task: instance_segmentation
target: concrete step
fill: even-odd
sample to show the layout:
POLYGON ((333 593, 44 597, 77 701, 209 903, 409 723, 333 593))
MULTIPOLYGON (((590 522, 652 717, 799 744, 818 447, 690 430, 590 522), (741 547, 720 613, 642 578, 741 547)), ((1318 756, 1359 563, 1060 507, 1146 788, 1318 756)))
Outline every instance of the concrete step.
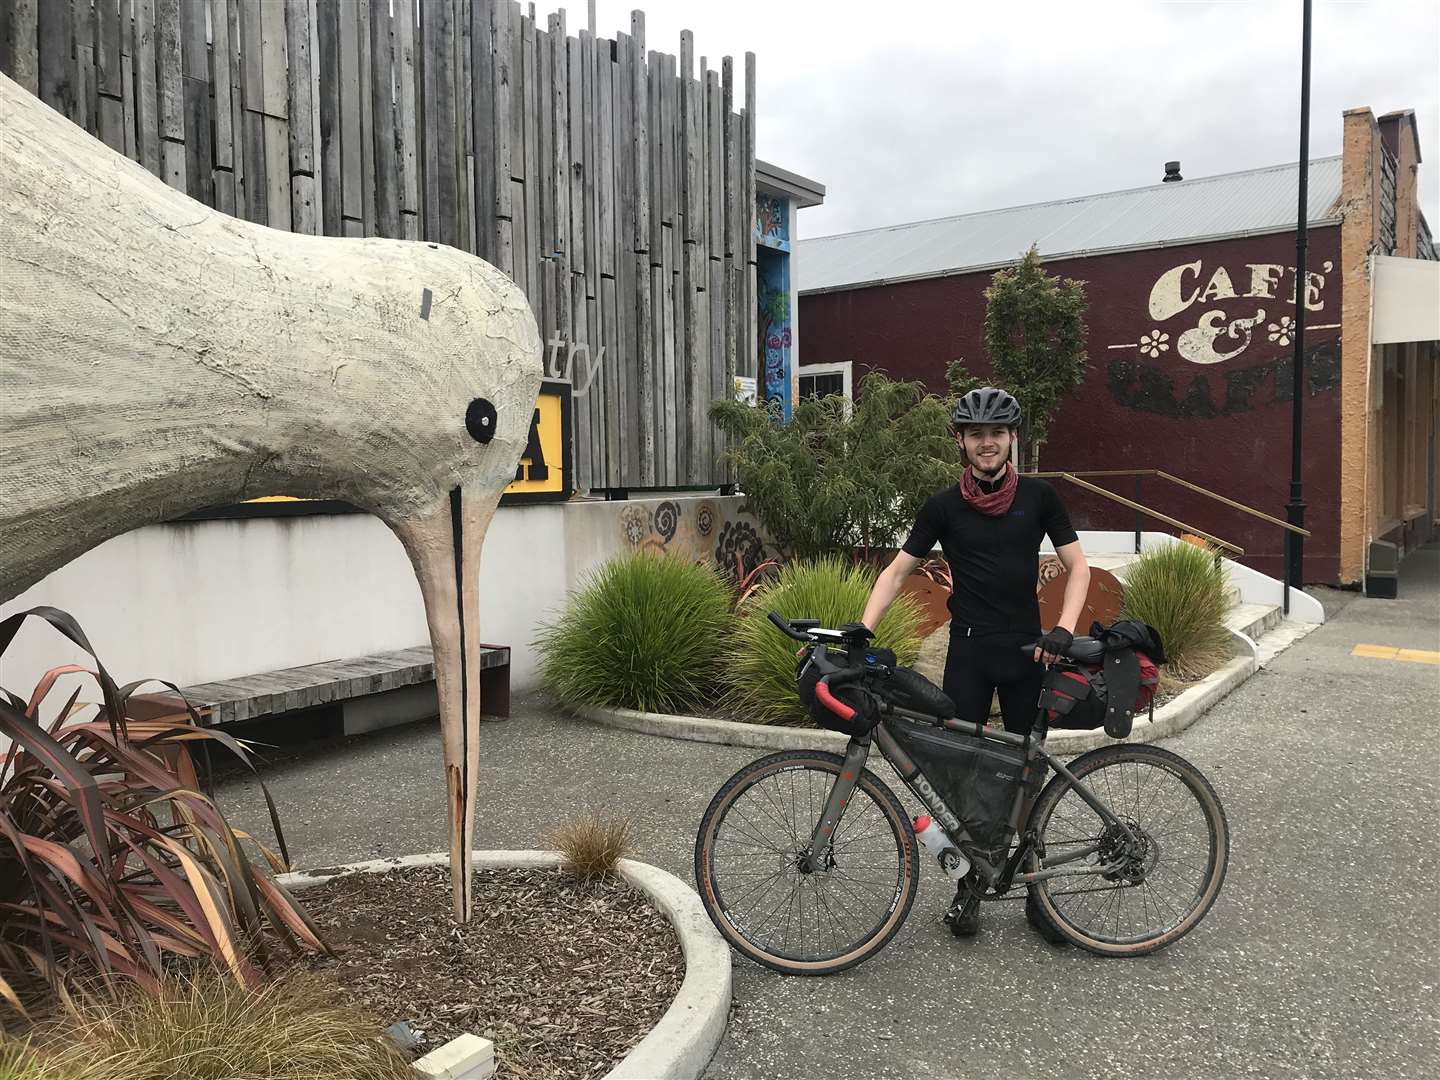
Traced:
POLYGON ((1319 627, 1322 624, 1299 622, 1281 618, 1275 626, 1256 640, 1258 654, 1257 659, 1258 667, 1262 669, 1266 667, 1281 653, 1319 627))
POLYGON ((1236 603, 1226 618, 1227 628, 1243 633, 1253 640, 1257 640, 1276 627, 1283 621, 1283 614, 1279 605, 1251 604, 1236 603))

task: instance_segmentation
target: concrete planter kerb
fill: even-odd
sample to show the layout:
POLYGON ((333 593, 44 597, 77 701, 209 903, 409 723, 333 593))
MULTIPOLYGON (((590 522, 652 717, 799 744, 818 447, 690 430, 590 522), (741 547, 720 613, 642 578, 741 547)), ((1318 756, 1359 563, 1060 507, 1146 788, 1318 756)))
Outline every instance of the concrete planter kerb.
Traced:
MULTIPOLYGON (((624 858, 616 869, 628 884, 645 894, 650 903, 669 921, 679 939, 686 964, 685 975, 677 995, 654 1028, 608 1073, 604 1080, 694 1080, 701 1075, 724 1035, 731 998, 731 954, 703 909, 698 896, 679 878, 648 864, 624 858)), ((449 1080, 481 1080, 493 1070, 493 1055, 488 1070, 484 1068, 485 1049, 474 1044, 488 1042, 474 1038, 453 1040, 417 1062, 417 1074, 449 1080)), ((411 867, 449 865, 447 853, 430 853, 293 872, 278 879, 290 891, 299 891, 355 873, 382 873, 411 867)), ((473 853, 475 869, 528 868, 555 868, 564 862, 559 852, 527 850, 478 850, 473 853)))
MULTIPOLYGON (((849 738, 843 734, 822 729, 761 725, 690 716, 659 714, 615 707, 585 707, 575 711, 577 716, 611 727, 670 738, 772 750, 793 749, 821 749, 843 754, 849 738)), ((1258 650, 1255 642, 1243 634, 1233 634, 1239 647, 1237 656, 1156 710, 1153 717, 1137 717, 1127 742, 1148 742, 1177 734, 1192 725, 1207 711, 1258 670, 1258 650)), ((1063 755, 1077 754, 1115 741, 1102 730, 1080 731, 1054 729, 1048 734, 1047 745, 1052 752, 1063 755)))

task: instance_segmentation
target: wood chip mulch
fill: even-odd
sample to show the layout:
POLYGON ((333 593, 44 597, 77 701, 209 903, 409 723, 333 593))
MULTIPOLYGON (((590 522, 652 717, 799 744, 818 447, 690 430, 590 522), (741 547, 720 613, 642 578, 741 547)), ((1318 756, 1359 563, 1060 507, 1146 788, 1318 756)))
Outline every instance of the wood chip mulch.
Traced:
POLYGON ((340 955, 314 960, 313 966, 335 976, 347 998, 388 1025, 403 1019, 424 1033, 424 1042, 412 1052, 417 1057, 468 1031, 494 1040, 499 1076, 528 1080, 595 1077, 609 1071, 657 1023, 681 986, 685 968, 679 941, 667 920, 638 892, 616 877, 584 883, 558 869, 476 870, 474 884, 474 917, 467 926, 458 925, 451 915, 449 870, 442 866, 347 876, 303 892, 305 906, 340 955))

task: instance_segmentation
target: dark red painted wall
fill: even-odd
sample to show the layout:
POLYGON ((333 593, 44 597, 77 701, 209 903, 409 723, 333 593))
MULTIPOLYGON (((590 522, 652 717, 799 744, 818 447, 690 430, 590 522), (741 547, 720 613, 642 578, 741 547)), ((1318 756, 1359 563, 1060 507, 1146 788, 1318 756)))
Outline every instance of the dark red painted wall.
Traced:
MULTIPOLYGON (((1059 408, 1041 457, 1041 469, 1159 468, 1283 519, 1290 469, 1292 343, 1277 331, 1283 318, 1294 319, 1294 236, 1282 234, 1046 263, 1046 270, 1088 282, 1089 369, 1084 384, 1059 408), (1166 335, 1156 356, 1142 351, 1143 343, 1156 333, 1166 335), (1274 283, 1250 266, 1284 266, 1274 283), (1205 319, 1220 333, 1208 334, 1205 319)), ((988 272, 801 297, 799 313, 805 364, 854 360, 856 382, 865 371, 880 369, 897 378, 919 379, 943 393, 945 365, 959 357, 982 376, 990 367, 981 342, 988 272)), ((1304 472, 1307 524, 1315 535, 1306 544, 1306 580, 1331 581, 1338 575, 1339 337, 1341 298, 1338 227, 1326 227, 1309 233, 1310 296, 1306 334, 1309 393, 1305 402, 1304 472)), ((1245 547, 1246 562, 1276 576, 1281 572, 1282 530, 1160 480, 1146 479, 1140 502, 1245 547)), ((1134 528, 1131 511, 1064 484, 1061 491, 1082 528, 1134 528)), ((1134 480, 1096 481, 1134 498, 1134 480)))

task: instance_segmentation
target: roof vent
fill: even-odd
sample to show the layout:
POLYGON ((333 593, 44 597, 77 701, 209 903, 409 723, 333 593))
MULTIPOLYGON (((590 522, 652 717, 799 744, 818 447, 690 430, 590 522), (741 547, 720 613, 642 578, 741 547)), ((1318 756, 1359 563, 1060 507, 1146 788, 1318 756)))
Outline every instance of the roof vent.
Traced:
POLYGON ((1163 180, 1165 183, 1181 181, 1183 178, 1180 173, 1180 161, 1169 161, 1165 163, 1165 174, 1163 180))

